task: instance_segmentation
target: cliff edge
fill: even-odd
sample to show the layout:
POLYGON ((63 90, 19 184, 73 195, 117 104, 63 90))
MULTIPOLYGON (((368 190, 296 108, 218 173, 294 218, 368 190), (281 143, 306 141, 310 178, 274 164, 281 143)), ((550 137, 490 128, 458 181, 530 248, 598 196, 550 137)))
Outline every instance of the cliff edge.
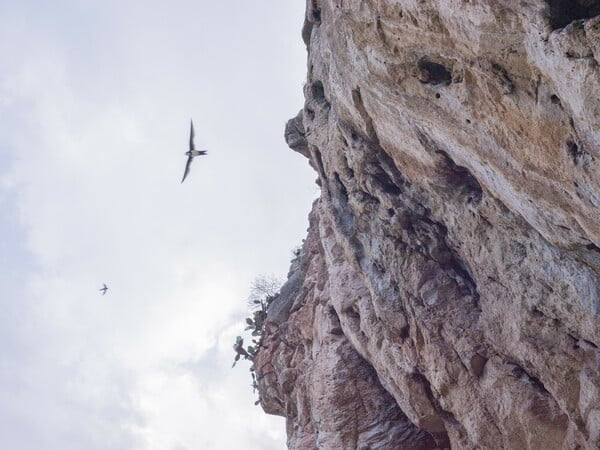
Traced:
POLYGON ((270 307, 262 345, 255 360, 261 403, 267 413, 286 416, 289 449, 600 449, 600 108, 600 3, 588 0, 378 0, 308 0, 303 34, 308 50, 308 73, 303 111, 285 127, 288 145, 308 158, 318 177, 321 194, 313 206, 307 240, 278 299, 270 307))

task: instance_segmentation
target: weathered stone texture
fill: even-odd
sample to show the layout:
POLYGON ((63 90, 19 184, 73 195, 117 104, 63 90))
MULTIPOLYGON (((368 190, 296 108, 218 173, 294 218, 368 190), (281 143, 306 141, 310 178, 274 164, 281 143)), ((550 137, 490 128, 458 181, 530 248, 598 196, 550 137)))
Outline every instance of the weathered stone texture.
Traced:
POLYGON ((517 449, 600 449, 600 150, 600 7, 597 1, 422 0, 309 0, 303 35, 309 51, 305 109, 285 127, 289 145, 309 158, 322 192, 312 210, 308 237, 280 298, 272 306, 263 345, 255 362, 264 410, 287 417, 290 449, 416 448, 517 449))

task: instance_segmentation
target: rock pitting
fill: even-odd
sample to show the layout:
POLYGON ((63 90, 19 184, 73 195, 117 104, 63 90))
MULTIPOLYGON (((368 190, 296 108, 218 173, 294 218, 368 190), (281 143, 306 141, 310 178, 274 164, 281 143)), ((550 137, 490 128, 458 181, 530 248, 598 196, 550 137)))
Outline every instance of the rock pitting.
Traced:
POLYGON ((593 449, 600 448, 600 169, 600 3, 589 0, 446 0, 308 0, 303 35, 309 52, 305 108, 285 127, 288 145, 305 156, 317 173, 322 196, 313 204, 308 237, 280 295, 270 308, 262 346, 255 360, 261 403, 266 412, 286 416, 289 449, 593 449))

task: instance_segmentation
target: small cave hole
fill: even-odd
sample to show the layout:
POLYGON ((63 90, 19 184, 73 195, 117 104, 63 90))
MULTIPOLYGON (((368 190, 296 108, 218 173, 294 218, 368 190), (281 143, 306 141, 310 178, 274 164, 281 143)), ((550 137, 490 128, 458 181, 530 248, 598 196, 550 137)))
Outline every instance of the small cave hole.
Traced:
POLYGON ((393 181, 387 173, 383 171, 379 171, 378 173, 374 174, 372 180, 381 188, 384 193, 394 196, 398 196, 403 192, 393 181))
POLYGON ((561 101, 559 97, 558 96, 553 94, 553 95, 550 96, 550 99, 551 103, 558 105, 561 105, 561 101))
POLYGON ((471 124, 471 120, 470 119, 466 119, 467 124, 471 124))
POLYGON ((436 99, 438 99, 442 96, 441 95, 440 93, 436 93, 435 95, 436 99))
POLYGON ((330 104, 326 97, 325 90, 322 81, 316 81, 310 84, 310 94, 314 101, 321 107, 328 109, 330 108, 330 104))
POLYGON ((399 334, 401 339, 404 340, 408 338, 409 336, 409 327, 408 325, 401 327, 399 334))
POLYGON ((545 0, 549 8, 549 22, 552 30, 562 29, 572 22, 578 20, 585 20, 600 15, 600 3, 596 0, 545 0))
POLYGON ((586 249, 598 252, 600 252, 600 248, 594 244, 592 243, 585 245, 586 249))
POLYGON ((315 9, 313 12, 313 18, 314 22, 320 24, 321 22, 321 9, 315 9))
POLYGON ((325 99, 325 93, 323 84, 319 81, 317 81, 311 84, 311 93, 314 99, 318 100, 325 99))
POLYGON ((318 5, 318 4, 317 0, 312 0, 311 5, 311 21, 318 25, 321 23, 321 9, 318 5))
POLYGON ((422 83, 435 85, 440 84, 444 84, 449 85, 452 81, 452 75, 451 71, 443 65, 426 59, 421 59, 418 63, 418 78, 422 83))

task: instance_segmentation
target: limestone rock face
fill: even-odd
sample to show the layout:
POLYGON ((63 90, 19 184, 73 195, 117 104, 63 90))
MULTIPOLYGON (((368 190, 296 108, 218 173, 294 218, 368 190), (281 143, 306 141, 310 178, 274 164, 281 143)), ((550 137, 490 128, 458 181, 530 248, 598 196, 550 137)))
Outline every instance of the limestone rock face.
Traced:
POLYGON ((318 176, 321 195, 313 206, 307 240, 278 299, 271 305, 262 347, 255 361, 262 406, 266 412, 287 417, 288 446, 292 449, 576 449, 600 449, 600 16, 600 3, 592 0, 308 0, 303 36, 308 48, 308 77, 303 111, 285 127, 289 146, 308 157, 318 176))

